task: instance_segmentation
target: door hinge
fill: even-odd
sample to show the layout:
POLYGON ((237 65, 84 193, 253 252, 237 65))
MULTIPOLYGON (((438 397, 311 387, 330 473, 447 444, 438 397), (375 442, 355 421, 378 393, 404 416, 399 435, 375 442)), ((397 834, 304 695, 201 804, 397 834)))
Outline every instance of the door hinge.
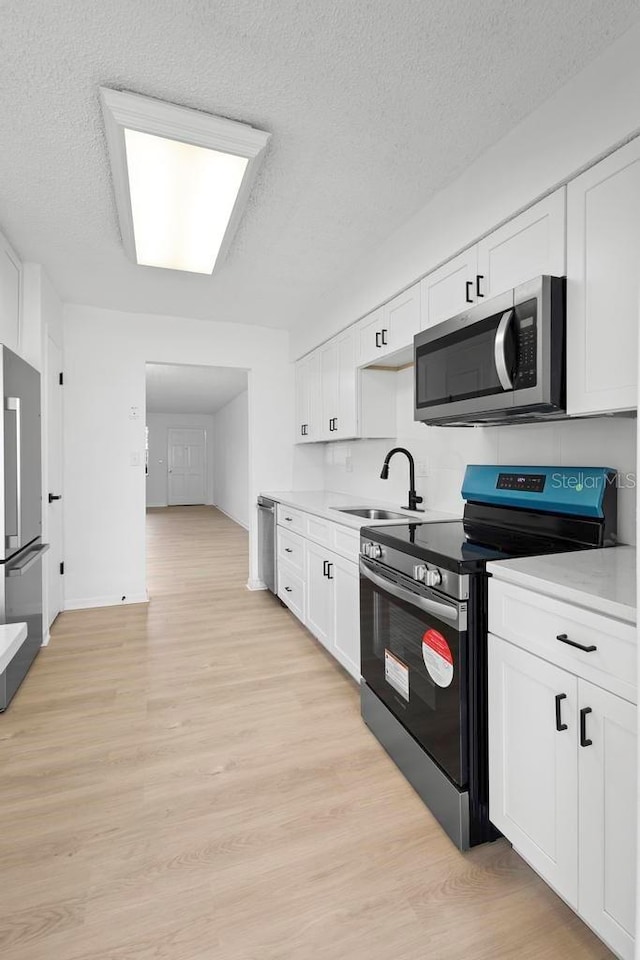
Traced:
POLYGON ((60 562, 59 567, 59 569, 60 575, 64 575, 64 562, 60 562))
POLYGON ((62 386, 64 382, 64 376, 63 372, 60 372, 59 375, 59 385, 61 385, 62 386))

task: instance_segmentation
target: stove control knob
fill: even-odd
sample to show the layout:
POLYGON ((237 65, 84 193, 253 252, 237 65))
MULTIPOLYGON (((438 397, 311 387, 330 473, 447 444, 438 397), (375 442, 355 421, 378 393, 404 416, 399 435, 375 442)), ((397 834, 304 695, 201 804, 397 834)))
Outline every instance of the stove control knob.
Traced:
POLYGON ((383 551, 381 545, 372 543, 370 546, 370 552, 369 556, 373 559, 381 559, 383 551))
POLYGON ((423 564, 416 564, 413 568, 413 579, 420 582, 425 582, 425 578, 427 573, 427 567, 423 564))
POLYGON ((369 542, 364 542, 361 547, 361 552, 364 556, 369 557, 371 556, 371 550, 372 544, 369 542))
POLYGON ((427 570, 426 575, 424 579, 425 584, 430 587, 436 587, 442 583, 442 576, 439 570, 435 569, 431 570, 427 570))

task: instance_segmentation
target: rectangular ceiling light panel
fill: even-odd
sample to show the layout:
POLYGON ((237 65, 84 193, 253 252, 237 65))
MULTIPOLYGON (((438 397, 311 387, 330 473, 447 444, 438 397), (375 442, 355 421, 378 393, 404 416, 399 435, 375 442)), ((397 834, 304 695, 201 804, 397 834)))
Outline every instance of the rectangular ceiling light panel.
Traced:
POLYGON ((210 275, 227 250, 244 208, 260 157, 268 141, 269 135, 243 124, 132 94, 118 92, 101 88, 101 95, 123 241, 126 251, 138 264, 210 275))

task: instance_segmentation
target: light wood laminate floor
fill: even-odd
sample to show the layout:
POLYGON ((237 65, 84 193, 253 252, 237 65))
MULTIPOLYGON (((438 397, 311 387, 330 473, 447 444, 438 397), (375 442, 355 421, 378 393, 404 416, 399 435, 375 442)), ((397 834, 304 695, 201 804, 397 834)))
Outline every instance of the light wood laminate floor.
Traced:
POLYGON ((148 518, 150 604, 64 613, 8 712, 0 718, 0 957, 4 960, 390 960, 604 960, 612 955, 502 840, 463 855, 455 849, 361 721, 356 687, 272 595, 247 591, 247 535, 218 511, 202 507, 151 511, 148 518))

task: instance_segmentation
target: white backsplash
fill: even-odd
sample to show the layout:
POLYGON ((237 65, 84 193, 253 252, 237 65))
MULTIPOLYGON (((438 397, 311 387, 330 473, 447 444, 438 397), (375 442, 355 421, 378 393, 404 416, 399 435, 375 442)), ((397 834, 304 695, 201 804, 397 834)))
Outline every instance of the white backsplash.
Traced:
POLYGON ((461 513, 463 505, 459 492, 467 463, 492 463, 520 465, 607 466, 617 469, 621 480, 618 496, 618 535, 625 543, 635 543, 635 516, 636 418, 613 417, 484 428, 457 428, 429 427, 413 421, 413 369, 409 368, 397 374, 397 437, 393 440, 364 440, 324 444, 324 489, 405 505, 408 491, 408 466, 405 458, 399 456, 391 461, 389 479, 383 482, 379 477, 385 455, 392 446, 399 445, 409 449, 416 460, 417 488, 430 508, 461 513))

